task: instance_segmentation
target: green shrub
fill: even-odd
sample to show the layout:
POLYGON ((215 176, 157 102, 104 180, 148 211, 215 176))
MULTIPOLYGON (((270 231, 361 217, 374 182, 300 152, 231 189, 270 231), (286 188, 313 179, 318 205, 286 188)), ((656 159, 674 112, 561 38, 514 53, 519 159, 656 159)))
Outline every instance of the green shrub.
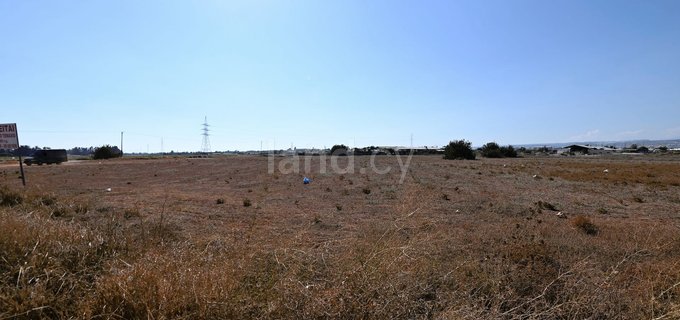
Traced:
POLYGON ((108 145, 103 145, 105 146, 95 148, 93 155, 93 159, 106 159, 118 157, 122 156, 121 152, 117 147, 108 145))
POLYGON ((482 156, 489 158, 502 158, 503 154, 499 145, 495 142, 489 142, 481 147, 480 151, 481 149, 482 156))
POLYGON ((640 146, 642 147, 638 147, 635 152, 640 153, 648 153, 650 152, 649 148, 648 148, 644 146, 640 146))
POLYGON ((475 160, 475 154, 471 146, 471 142, 464 140, 455 140, 457 141, 452 141, 445 147, 444 152, 444 159, 460 159, 475 160))
POLYGON ((517 157, 517 152, 512 145, 505 146, 501 147, 495 142, 490 142, 481 147, 481 151, 483 156, 489 158, 517 157))
POLYGON ((348 153, 348 147, 343 144, 339 144, 341 145, 335 145, 331 148, 330 153, 332 155, 342 156, 346 156, 348 153))
POLYGON ((512 145, 508 145, 507 147, 501 147, 501 153, 502 153, 504 157, 516 158, 517 156, 517 152, 512 145))

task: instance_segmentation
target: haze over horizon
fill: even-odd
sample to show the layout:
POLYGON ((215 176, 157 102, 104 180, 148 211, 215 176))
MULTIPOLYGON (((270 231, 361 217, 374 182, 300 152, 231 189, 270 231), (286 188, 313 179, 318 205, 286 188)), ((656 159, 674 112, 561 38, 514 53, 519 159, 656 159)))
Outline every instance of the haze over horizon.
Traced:
POLYGON ((0 2, 0 123, 17 123, 22 145, 68 148, 79 146, 119 145, 121 131, 125 131, 125 152, 196 151, 201 147, 203 119, 208 117, 212 150, 247 150, 270 149, 325 147, 341 143, 349 146, 409 145, 412 133, 415 145, 442 145, 453 139, 466 139, 478 146, 490 141, 513 145, 586 141, 613 141, 647 139, 680 139, 680 1, 541 1, 537 0, 489 1, 375 1, 368 3, 361 1, 119 1, 111 2, 64 2, 40 1, 0 2))

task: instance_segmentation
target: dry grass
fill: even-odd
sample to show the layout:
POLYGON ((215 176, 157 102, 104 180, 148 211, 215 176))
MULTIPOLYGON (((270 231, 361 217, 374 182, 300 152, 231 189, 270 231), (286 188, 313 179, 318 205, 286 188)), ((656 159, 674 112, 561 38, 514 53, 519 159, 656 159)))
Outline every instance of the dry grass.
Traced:
POLYGON ((543 171, 543 175, 557 177, 573 181, 589 181, 601 183, 620 183, 624 184, 633 183, 638 183, 650 185, 661 185, 680 186, 680 164, 676 161, 665 161, 674 159, 667 159, 666 157, 654 158, 649 158, 630 160, 618 160, 603 158, 585 159, 551 160, 557 161, 543 171))
POLYGON ((589 235, 595 235, 599 232, 599 228, 588 218, 583 215, 578 215, 571 221, 572 225, 589 235))
MULTIPOLYGON (((680 317, 680 202, 673 186, 631 182, 614 185, 597 181, 532 179, 534 168, 555 172, 564 163, 546 159, 483 160, 470 162, 445 161, 434 157, 415 158, 404 185, 398 185, 399 171, 384 176, 319 174, 305 187, 298 176, 266 175, 266 159, 246 158, 121 161, 33 169, 30 180, 42 183, 23 192, 15 185, 2 189, 2 197, 22 199, 0 207, 0 317, 39 318, 325 318, 577 319, 590 318, 648 318, 671 319, 680 317), (607 215, 587 216, 581 213, 608 207, 607 215), (560 220, 553 210, 559 210, 573 218, 560 220), (246 195, 257 206, 243 207, 246 195), (132 178, 115 185, 119 174, 132 178), (636 196, 644 197, 644 203, 629 200, 636 196), (591 226, 598 230, 594 236, 587 233, 591 226)), ((358 166, 366 166, 368 159, 358 159, 358 166)))

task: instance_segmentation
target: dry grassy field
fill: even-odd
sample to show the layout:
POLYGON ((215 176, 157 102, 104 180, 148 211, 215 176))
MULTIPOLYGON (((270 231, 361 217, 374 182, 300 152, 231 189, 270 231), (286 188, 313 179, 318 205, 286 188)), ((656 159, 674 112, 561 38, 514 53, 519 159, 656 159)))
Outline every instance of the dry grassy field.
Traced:
POLYGON ((102 161, 74 161, 58 165, 25 167, 28 187, 22 188, 17 163, 0 164, 0 318, 42 318, 169 319, 180 318, 352 318, 531 319, 680 319, 680 158, 669 156, 488 159, 455 162, 436 156, 414 156, 401 185, 401 172, 396 157, 380 156, 374 160, 379 168, 393 167, 387 175, 370 171, 371 157, 354 157, 355 173, 322 172, 318 156, 311 162, 309 174, 268 173, 268 157, 237 156, 206 158, 127 159, 102 161), (312 178, 311 184, 302 184, 303 175, 312 178))

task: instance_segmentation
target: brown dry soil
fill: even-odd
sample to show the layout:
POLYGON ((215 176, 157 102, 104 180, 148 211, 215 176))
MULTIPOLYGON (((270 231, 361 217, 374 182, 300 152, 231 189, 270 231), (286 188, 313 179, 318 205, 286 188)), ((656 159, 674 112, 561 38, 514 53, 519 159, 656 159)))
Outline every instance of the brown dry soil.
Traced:
MULTIPOLYGON (((114 220, 124 233, 136 235, 161 225, 164 233, 153 241, 130 240, 127 245, 144 247, 105 261, 82 292, 87 302, 49 313, 40 306, 24 306, 6 296, 2 301, 13 310, 0 314, 0 318, 20 314, 34 316, 93 316, 175 318, 249 317, 270 318, 384 318, 632 318, 680 318, 680 158, 671 156, 609 157, 555 157, 451 161, 433 156, 414 156, 403 179, 396 157, 380 156, 374 159, 378 169, 392 168, 385 175, 371 171, 371 157, 341 158, 341 169, 353 160, 355 172, 333 173, 329 160, 324 173, 318 157, 312 159, 307 173, 280 173, 282 158, 276 158, 272 174, 268 157, 229 156, 209 158, 172 158, 75 161, 58 165, 25 167, 28 186, 22 192, 17 165, 9 163, 0 166, 0 184, 23 193, 56 199, 62 206, 46 204, 49 219, 100 230, 109 226, 102 221, 114 220), (213 259, 196 266, 195 280, 167 276, 189 267, 208 253, 226 270, 215 275, 213 259), (126 286, 148 286, 153 294, 164 297, 141 303, 129 301, 133 289, 122 290, 126 286), (148 274, 137 269, 149 259, 162 260, 166 273, 147 279, 148 274), (204 296, 195 292, 170 298, 160 292, 189 290, 191 286, 202 288, 204 296), (230 277, 207 284, 202 277, 230 277), (303 175, 313 179, 309 185, 302 184, 303 175), (176 257, 182 249, 192 253, 176 257), (145 279, 140 285, 133 276, 145 279)), ((6 281, 19 286, 14 264, 8 264, 6 281)), ((34 209, 25 205, 2 209, 22 216, 34 209)))
MULTIPOLYGON (((355 157, 353 173, 334 173, 328 159, 325 173, 320 173, 319 158, 311 158, 311 166, 306 174, 302 157, 298 173, 281 173, 279 168, 288 169, 292 167, 278 162, 273 165, 274 173, 269 173, 270 165, 266 157, 224 157, 220 158, 186 158, 86 161, 79 161, 60 165, 25 167, 29 191, 53 194, 89 204, 98 211, 117 210, 139 211, 140 218, 163 214, 187 236, 208 236, 213 232, 222 234, 240 230, 257 212, 258 227, 268 229, 277 237, 295 233, 299 228, 309 229, 309 222, 320 217, 323 227, 310 229, 321 238, 353 235, 357 225, 391 220, 417 209, 419 214, 438 219, 451 220, 456 216, 462 220, 481 211, 521 215, 541 201, 551 204, 566 215, 583 214, 606 220, 632 218, 654 221, 678 222, 680 218, 680 160, 662 158, 625 160, 576 158, 488 159, 473 161, 448 161, 435 157, 414 157, 403 182, 399 184, 402 172, 394 157, 376 157, 375 167, 380 170, 391 168, 389 173, 382 175, 371 170, 370 157, 355 157), (314 181, 307 186, 302 183, 303 175, 314 181), (244 199, 251 200, 252 207, 243 207, 244 199)), ((0 174, 6 177, 16 177, 16 168, 5 168, 0 174)), ((339 159, 338 168, 351 170, 346 159, 339 159)), ((308 241, 320 241, 313 236, 308 241)))

